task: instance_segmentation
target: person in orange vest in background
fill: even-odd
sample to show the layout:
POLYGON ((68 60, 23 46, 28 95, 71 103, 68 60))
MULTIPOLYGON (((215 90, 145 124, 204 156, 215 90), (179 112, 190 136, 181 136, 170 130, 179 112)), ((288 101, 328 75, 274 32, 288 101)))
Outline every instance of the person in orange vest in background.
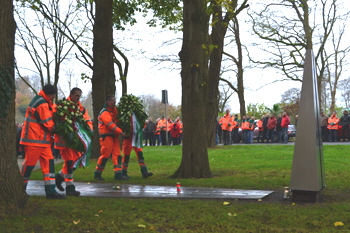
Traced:
POLYGON ((157 118, 156 123, 156 129, 154 133, 155 137, 155 139, 157 146, 160 146, 161 142, 161 138, 160 131, 161 130, 159 126, 159 124, 160 118, 157 118))
POLYGON ((179 145, 179 141, 181 128, 181 123, 179 118, 176 118, 176 119, 172 124, 170 131, 171 136, 173 141, 173 145, 179 145))
POLYGON ((282 129, 282 138, 283 142, 281 143, 287 144, 288 142, 288 127, 290 123, 290 118, 288 117, 286 112, 283 112, 282 115, 281 127, 282 129))
POLYGON ((274 142, 274 136, 275 128, 277 124, 277 120, 274 114, 271 114, 269 119, 268 122, 267 126, 268 130, 267 135, 267 143, 274 142))
POLYGON ((255 118, 250 116, 251 115, 247 115, 246 118, 249 122, 249 126, 248 137, 249 140, 248 143, 253 143, 253 135, 256 123, 255 125, 255 118))
POLYGON ((51 199, 62 199, 66 196, 56 192, 55 184, 54 158, 52 152, 52 137, 55 126, 53 119, 53 105, 52 101, 56 95, 57 91, 55 87, 47 83, 43 88, 31 101, 27 108, 23 128, 21 134, 20 144, 24 146, 25 158, 21 171, 22 177, 23 177, 24 187, 26 189, 31 173, 37 162, 39 160, 43 175, 46 198, 51 199))
MULTIPOLYGON (((76 161, 83 155, 79 152, 74 149, 68 148, 65 143, 62 136, 55 134, 54 139, 55 143, 54 144, 55 149, 60 150, 60 153, 64 162, 62 169, 55 175, 56 181, 56 187, 61 191, 66 190, 66 196, 79 196, 80 192, 75 190, 73 175, 74 168, 73 167, 76 161), (64 180, 66 184, 66 189, 64 189, 62 184, 64 180)), ((80 112, 82 113, 84 118, 92 131, 93 128, 92 121, 88 113, 87 109, 82 106, 80 99, 83 91, 79 88, 75 87, 70 92, 70 96, 66 99, 75 103, 78 103, 80 112)))
POLYGON ((167 131, 166 126, 166 120, 164 116, 162 116, 162 117, 158 122, 158 130, 160 130, 161 139, 162 143, 162 146, 167 145, 168 145, 166 139, 166 135, 167 131))
POLYGON ((114 165, 114 176, 115 180, 127 180, 127 178, 122 175, 122 157, 120 151, 120 143, 118 139, 119 135, 125 136, 125 133, 117 126, 118 122, 117 116, 118 112, 116 106, 116 99, 114 95, 108 95, 106 98, 106 103, 104 107, 101 111, 98 117, 98 125, 100 140, 100 153, 101 155, 98 160, 95 172, 94 173, 94 179, 103 181, 104 179, 101 175, 109 158, 112 154, 112 161, 114 165))
POLYGON ((168 123, 167 131, 168 137, 168 145, 171 145, 172 143, 172 136, 170 132, 170 130, 172 127, 173 123, 172 119, 168 116, 168 121, 167 119, 168 123))
POLYGON ((328 119, 328 128, 330 131, 329 141, 332 142, 337 142, 338 126, 339 121, 340 121, 336 114, 335 110, 330 117, 328 119))
POLYGON ((258 131, 257 142, 258 143, 262 142, 263 130, 263 121, 265 116, 263 114, 260 119, 257 122, 258 131))
POLYGON ((242 118, 241 127, 243 138, 242 136, 242 141, 247 144, 250 143, 250 123, 249 118, 248 120, 246 116, 243 116, 242 118))
POLYGON ((230 139, 232 128, 232 119, 230 114, 230 110, 228 109, 227 108, 226 113, 223 117, 221 117, 219 124, 220 124, 223 131, 223 137, 224 145, 230 145, 231 143, 231 139, 230 139))
POLYGON ((183 126, 183 122, 179 119, 181 118, 179 116, 178 118, 180 122, 180 134, 179 141, 179 145, 181 145, 182 141, 183 126))

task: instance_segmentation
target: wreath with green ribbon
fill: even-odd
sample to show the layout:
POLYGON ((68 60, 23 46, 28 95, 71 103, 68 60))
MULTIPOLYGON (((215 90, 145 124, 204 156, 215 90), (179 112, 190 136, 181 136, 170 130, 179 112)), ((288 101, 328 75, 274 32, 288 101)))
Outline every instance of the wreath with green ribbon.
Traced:
POLYGON ((131 136, 131 116, 133 112, 142 125, 148 118, 147 114, 144 111, 144 107, 140 98, 135 96, 131 94, 126 94, 121 97, 119 102, 117 106, 118 111, 119 127, 125 132, 127 136, 131 136))
POLYGON ((75 123, 77 122, 79 127, 83 127, 88 133, 89 131, 89 136, 94 136, 84 117, 82 113, 78 104, 64 98, 56 103, 57 106, 56 111, 54 114, 55 129, 54 133, 62 136, 66 144, 66 147, 70 148, 75 149, 80 152, 85 151, 84 145, 77 135, 77 128, 75 123))

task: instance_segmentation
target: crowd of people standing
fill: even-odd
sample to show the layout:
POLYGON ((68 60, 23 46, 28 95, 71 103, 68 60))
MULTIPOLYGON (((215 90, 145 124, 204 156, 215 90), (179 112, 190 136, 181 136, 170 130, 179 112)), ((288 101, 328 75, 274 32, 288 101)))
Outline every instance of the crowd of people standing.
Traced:
MULTIPOLYGON (((222 143, 225 145, 230 145, 233 143, 238 143, 242 142, 248 144, 256 140, 257 143, 269 143, 273 142, 282 143, 288 143, 288 126, 291 124, 290 119, 286 112, 277 115, 277 117, 273 114, 262 115, 261 119, 255 120, 255 118, 248 115, 242 117, 242 119, 239 119, 237 114, 231 116, 229 110, 226 110, 226 114, 221 117, 217 122, 216 132, 216 144, 222 143), (256 137, 254 137, 254 131, 258 131, 256 137)), ((322 110, 320 114, 320 125, 323 142, 336 142, 340 141, 345 142, 350 142, 350 117, 347 110, 345 110, 339 119, 335 111, 329 116, 325 115, 322 110)), ((298 114, 295 117, 295 127, 297 126, 298 114)))
POLYGON ((233 143, 238 143, 242 142, 248 144, 253 143, 254 139, 254 132, 258 127, 258 134, 256 138, 256 142, 261 143, 268 143, 272 142, 287 143, 288 141, 288 126, 290 123, 290 119, 285 112, 284 112, 276 117, 274 114, 268 114, 264 115, 259 119, 257 120, 249 115, 243 116, 240 120, 237 114, 233 115, 230 114, 230 110, 226 110, 226 114, 220 118, 217 122, 216 132, 216 144, 222 143, 225 145, 230 145, 233 143))
POLYGON ((154 123, 151 117, 147 120, 146 120, 143 131, 144 135, 145 146, 157 146, 176 145, 180 145, 182 141, 183 124, 180 119, 180 117, 178 117, 173 121, 169 116, 166 120, 165 116, 161 116, 163 117, 157 119, 154 123))

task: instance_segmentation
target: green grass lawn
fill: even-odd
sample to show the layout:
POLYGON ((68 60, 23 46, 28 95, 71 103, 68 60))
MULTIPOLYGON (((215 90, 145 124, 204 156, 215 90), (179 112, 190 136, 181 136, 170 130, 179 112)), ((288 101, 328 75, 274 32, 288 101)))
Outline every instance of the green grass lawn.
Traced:
MULTIPOLYGON (((293 203, 287 200, 272 201, 267 200, 257 201, 229 200, 130 198, 103 198, 69 197, 65 200, 48 200, 44 197, 30 196, 31 203, 23 213, 10 216, 0 216, 0 232, 350 232, 350 185, 349 181, 350 145, 328 145, 323 147, 326 173, 326 187, 323 193, 324 199, 321 203, 293 203), (344 226, 334 226, 335 222, 343 222, 344 226), (230 205, 222 205, 225 200, 230 205)), ((246 189, 275 190, 278 194, 282 191, 284 186, 289 186, 293 151, 293 145, 265 145, 240 145, 220 147, 209 150, 209 158, 213 179, 173 179, 169 178, 179 166, 181 159, 181 147, 148 147, 144 148, 145 159, 149 169, 155 175, 147 179, 142 179, 134 154, 129 164, 129 175, 133 178, 123 183, 134 184, 175 186, 176 182, 181 182, 182 186, 246 189)), ((94 182, 93 175, 96 161, 92 160, 90 166, 84 169, 80 168, 74 174, 76 182, 94 182)), ((107 182, 115 183, 112 164, 109 160, 106 170, 103 175, 107 182)), ((32 173, 31 179, 42 179, 40 170, 32 173)), ((62 165, 56 165, 56 172, 60 169, 62 165)))

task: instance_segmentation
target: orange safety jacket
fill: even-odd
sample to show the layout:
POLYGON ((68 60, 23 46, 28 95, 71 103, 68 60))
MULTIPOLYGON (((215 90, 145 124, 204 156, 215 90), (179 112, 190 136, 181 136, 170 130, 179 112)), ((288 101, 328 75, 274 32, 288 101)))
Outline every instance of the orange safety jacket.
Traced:
POLYGON ((172 127, 173 123, 171 120, 168 120, 168 126, 167 131, 170 131, 172 127))
POLYGON ((260 118, 257 122, 257 127, 259 128, 258 131, 263 131, 263 122, 260 118))
POLYGON ((180 134, 183 133, 183 124, 180 120, 180 134))
POLYGON ((333 129, 338 130, 339 117, 338 119, 337 116, 331 116, 330 118, 329 116, 328 123, 328 127, 326 128, 330 129, 333 129))
POLYGON ((160 131, 166 131, 166 119, 162 120, 162 119, 158 121, 157 129, 160 131))
MULTIPOLYGON (((82 113, 84 118, 89 126, 91 130, 93 130, 93 126, 92 121, 88 113, 87 109, 83 107, 80 101, 77 102, 79 103, 77 103, 79 107, 80 112, 82 113)), ((57 149, 65 149, 67 148, 62 136, 55 134, 54 137, 54 148, 57 149)), ((68 97, 67 100, 71 101, 70 97, 68 97)), ((55 112, 56 110, 56 106, 55 104, 54 111, 55 112)))
POLYGON ((98 124, 99 134, 100 138, 104 138, 108 136, 115 137, 116 137, 123 131, 116 125, 118 124, 118 120, 117 118, 118 112, 116 107, 112 108, 112 109, 105 105, 103 109, 101 111, 98 117, 98 124))
POLYGON ((246 120, 242 122, 241 125, 241 129, 244 130, 250 130, 250 122, 247 120, 246 120))
POLYGON ((157 123, 160 121, 156 122, 156 129, 154 133, 156 135, 160 135, 160 129, 158 127, 159 124, 157 123))
POLYGON ((224 116, 220 118, 219 124, 221 125, 222 130, 231 131, 232 131, 232 128, 233 124, 232 119, 230 115, 225 114, 224 116))
POLYGON ((27 108, 24 122, 21 135, 20 144, 23 145, 33 146, 40 147, 50 147, 52 142, 52 133, 54 129, 53 112, 53 103, 45 93, 42 89, 38 95, 33 98, 29 104, 27 108))
POLYGON ((236 121, 235 121, 233 117, 231 118, 232 126, 231 125, 232 129, 239 128, 239 123, 236 121))

